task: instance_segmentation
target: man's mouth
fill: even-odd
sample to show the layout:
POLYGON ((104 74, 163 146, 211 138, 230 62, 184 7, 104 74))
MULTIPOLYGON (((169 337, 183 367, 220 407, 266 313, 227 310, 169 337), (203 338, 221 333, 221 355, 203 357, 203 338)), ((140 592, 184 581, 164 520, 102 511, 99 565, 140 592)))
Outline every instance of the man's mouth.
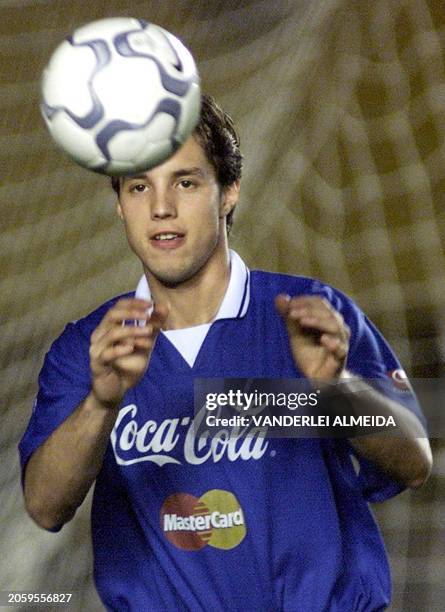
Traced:
POLYGON ((159 241, 169 240, 173 240, 177 238, 182 236, 182 235, 174 233, 160 233, 162 234, 157 234, 154 236, 154 240, 159 241))
POLYGON ((151 236, 151 240, 152 244, 158 248, 165 249, 175 249, 183 244, 185 240, 185 235, 182 233, 170 231, 163 232, 159 232, 151 236))

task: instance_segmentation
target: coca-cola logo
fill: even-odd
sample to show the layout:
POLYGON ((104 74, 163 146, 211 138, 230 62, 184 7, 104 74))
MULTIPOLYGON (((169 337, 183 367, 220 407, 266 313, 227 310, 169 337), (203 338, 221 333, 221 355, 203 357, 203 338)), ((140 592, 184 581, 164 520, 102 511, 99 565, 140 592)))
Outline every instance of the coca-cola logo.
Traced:
POLYGON ((269 443, 265 438, 268 429, 259 427, 251 428, 234 427, 219 430, 217 434, 210 436, 204 432, 198 438, 195 434, 205 415, 204 409, 194 418, 187 416, 165 419, 159 423, 151 418, 141 423, 138 419, 138 405, 130 404, 120 410, 111 435, 112 446, 117 463, 126 466, 145 461, 153 462, 159 466, 167 464, 183 464, 200 465, 208 461, 216 463, 225 457, 230 461, 245 460, 259 460, 265 453, 269 443))

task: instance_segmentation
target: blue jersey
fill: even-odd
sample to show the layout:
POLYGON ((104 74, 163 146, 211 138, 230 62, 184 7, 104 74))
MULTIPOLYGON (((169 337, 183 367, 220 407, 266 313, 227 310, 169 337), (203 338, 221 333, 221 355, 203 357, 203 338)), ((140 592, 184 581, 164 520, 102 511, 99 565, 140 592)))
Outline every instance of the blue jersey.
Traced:
MULTIPOLYGON (((302 377, 292 359, 285 324, 274 308, 274 298, 278 294, 324 296, 343 316, 351 331, 347 370, 366 378, 380 380, 380 390, 422 418, 414 396, 394 386, 388 374, 401 368, 384 339, 349 298, 322 283, 307 278, 253 271, 250 276, 250 301, 237 317, 219 319, 212 324, 192 367, 163 334, 159 334, 146 375, 124 398, 95 486, 92 513, 95 582, 107 610, 128 611, 279 611, 342 612, 382 610, 390 600, 390 580, 386 553, 367 502, 382 501, 399 492, 401 487, 370 463, 358 456, 359 471, 352 461, 353 449, 347 439, 232 437, 221 432, 216 438, 195 438, 193 384, 194 378, 285 378, 302 377)), ((23 470, 31 454, 90 392, 89 347, 90 335, 116 300, 112 300, 85 318, 69 325, 48 352, 39 381, 40 387, 31 421, 20 445, 23 470)))

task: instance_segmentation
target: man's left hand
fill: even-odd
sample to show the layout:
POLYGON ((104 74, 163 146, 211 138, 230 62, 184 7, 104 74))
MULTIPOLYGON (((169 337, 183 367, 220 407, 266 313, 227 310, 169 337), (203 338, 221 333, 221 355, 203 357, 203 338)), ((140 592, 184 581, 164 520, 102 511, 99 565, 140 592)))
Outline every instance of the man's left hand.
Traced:
POLYGON ((343 318, 331 305, 326 299, 318 296, 301 296, 292 298, 281 293, 275 300, 276 308, 285 321, 287 329, 292 352, 296 365, 305 377, 312 379, 329 381, 336 380, 344 369, 349 347, 350 331, 343 318))

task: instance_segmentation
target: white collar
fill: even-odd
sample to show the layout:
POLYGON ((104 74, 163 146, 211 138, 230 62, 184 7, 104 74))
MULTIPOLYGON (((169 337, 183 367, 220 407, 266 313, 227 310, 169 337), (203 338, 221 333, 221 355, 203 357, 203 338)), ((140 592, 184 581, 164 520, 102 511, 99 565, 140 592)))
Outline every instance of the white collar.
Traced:
MULTIPOLYGON (((250 299, 250 274, 247 267, 239 255, 234 251, 230 249, 230 280, 224 297, 217 314, 214 320, 229 318, 241 318, 246 314, 250 299)), ((146 277, 143 274, 136 288, 135 297, 140 299, 151 300, 151 294, 146 277)))

